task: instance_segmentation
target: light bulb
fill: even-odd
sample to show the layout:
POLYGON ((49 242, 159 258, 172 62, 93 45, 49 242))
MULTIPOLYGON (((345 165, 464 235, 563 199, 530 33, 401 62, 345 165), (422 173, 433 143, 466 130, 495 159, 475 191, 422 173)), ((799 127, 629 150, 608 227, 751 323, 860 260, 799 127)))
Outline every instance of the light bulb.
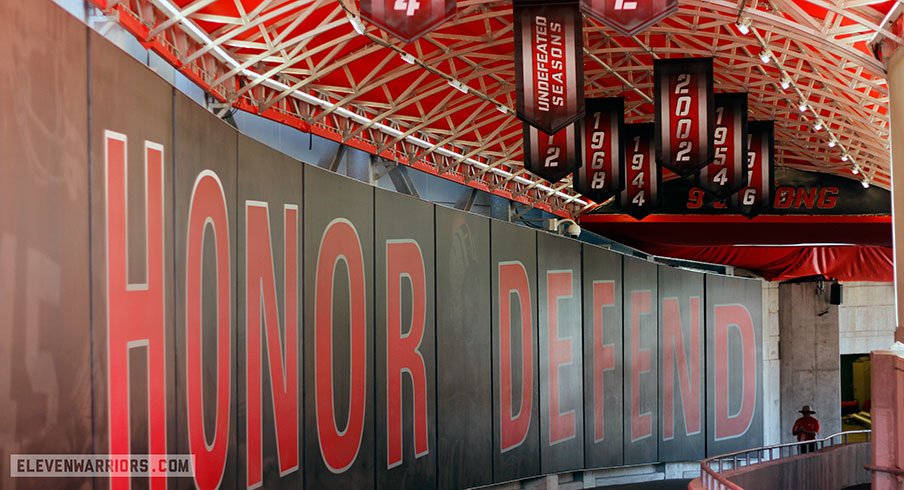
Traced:
POLYGON ((745 35, 750 32, 750 27, 752 23, 751 19, 748 17, 741 17, 736 24, 736 26, 740 33, 745 35))
POLYGON ((791 79, 786 75, 782 79, 780 83, 782 89, 787 89, 789 88, 791 83, 791 79))
POLYGON ((762 50, 759 56, 762 62, 767 64, 770 60, 771 56, 770 52, 764 49, 765 50, 762 50))

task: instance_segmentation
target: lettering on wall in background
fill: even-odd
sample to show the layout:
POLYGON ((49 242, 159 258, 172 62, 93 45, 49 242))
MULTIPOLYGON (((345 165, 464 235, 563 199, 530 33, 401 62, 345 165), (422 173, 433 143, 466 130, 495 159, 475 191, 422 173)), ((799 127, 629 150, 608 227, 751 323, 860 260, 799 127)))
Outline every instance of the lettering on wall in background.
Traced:
POLYGON ((581 0, 581 7, 584 12, 605 25, 614 29, 625 36, 633 36, 675 12, 678 7, 678 0, 581 0))
POLYGON ((713 69, 712 58, 700 59, 674 59, 654 61, 654 101, 655 111, 657 162, 684 178, 696 172, 714 159, 714 120, 713 69))
POLYGON ((517 102, 516 113, 524 122, 549 134, 554 134, 583 115, 584 109, 584 88, 582 38, 582 19, 577 1, 560 1, 514 0, 515 63, 517 102))
POLYGON ((401 40, 410 43, 431 31, 454 16, 456 12, 456 0, 361 0, 361 17, 401 40))

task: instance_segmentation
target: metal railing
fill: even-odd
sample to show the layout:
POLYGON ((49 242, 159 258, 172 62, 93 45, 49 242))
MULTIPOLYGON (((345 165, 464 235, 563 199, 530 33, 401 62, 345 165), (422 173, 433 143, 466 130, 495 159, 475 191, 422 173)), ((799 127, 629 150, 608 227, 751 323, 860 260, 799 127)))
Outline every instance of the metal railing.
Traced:
POLYGON ((720 473, 724 471, 746 467, 766 462, 773 461, 823 449, 827 447, 854 442, 870 442, 871 430, 856 430, 837 433, 821 439, 781 444, 739 451, 713 457, 701 461, 701 482, 705 490, 744 490, 740 486, 730 481, 720 473))

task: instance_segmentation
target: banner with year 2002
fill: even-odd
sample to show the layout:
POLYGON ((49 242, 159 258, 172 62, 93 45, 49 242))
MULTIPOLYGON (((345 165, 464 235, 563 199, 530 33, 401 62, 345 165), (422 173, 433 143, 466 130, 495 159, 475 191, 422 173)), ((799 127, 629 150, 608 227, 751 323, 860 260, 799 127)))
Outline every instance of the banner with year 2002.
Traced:
POLYGON ((535 0, 514 0, 514 31, 516 72, 517 115, 525 122, 551 135, 583 116, 584 93, 581 15, 577 1, 549 0, 543 2, 535 0))
POLYGON ((654 95, 656 134, 657 161, 680 176, 685 177, 694 173, 713 160, 714 156, 713 134, 714 130, 713 67, 712 58, 704 59, 680 59, 658 60, 654 61, 654 95))

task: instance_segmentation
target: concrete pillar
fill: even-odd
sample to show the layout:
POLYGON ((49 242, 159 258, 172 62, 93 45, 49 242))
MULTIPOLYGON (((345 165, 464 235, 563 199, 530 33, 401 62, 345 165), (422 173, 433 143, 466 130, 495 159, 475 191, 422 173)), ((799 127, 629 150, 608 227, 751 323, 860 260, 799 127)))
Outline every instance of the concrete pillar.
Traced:
POLYGON ((820 422, 820 438, 840 431, 840 365, 838 307, 828 303, 828 287, 821 291, 815 282, 803 283, 788 283, 779 285, 779 331, 781 406, 781 441, 786 442, 797 441, 791 432, 794 421, 800 416, 799 411, 803 405, 810 405, 820 422))
MULTIPOLYGON (((900 476, 904 466, 904 367, 901 350, 874 351, 871 356, 872 411, 873 431, 872 447, 873 451, 872 467, 873 473, 872 488, 878 490, 889 490, 904 487, 904 481, 900 476)), ((896 342, 904 342, 904 329, 901 325, 904 314, 904 235, 904 131, 904 51, 888 41, 879 45, 880 57, 886 61, 890 124, 893 237, 894 244, 896 305, 895 338, 896 342)), ((897 33, 902 33, 902 19, 898 18, 890 29, 897 33)))

